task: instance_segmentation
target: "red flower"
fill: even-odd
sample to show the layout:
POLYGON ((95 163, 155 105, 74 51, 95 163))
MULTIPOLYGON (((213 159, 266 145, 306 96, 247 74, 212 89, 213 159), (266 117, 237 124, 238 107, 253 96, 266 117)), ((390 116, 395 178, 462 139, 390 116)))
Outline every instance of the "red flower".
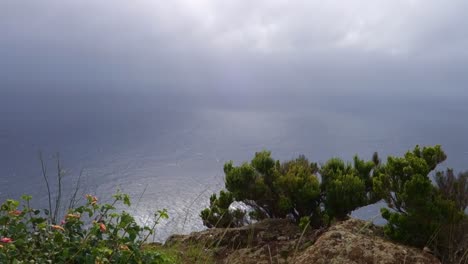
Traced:
POLYGON ((0 239, 0 242, 5 243, 9 243, 13 242, 13 239, 6 237, 2 237, 4 238, 0 239))
POLYGON ((100 223, 99 225, 101 232, 106 232, 107 230, 106 225, 104 223, 100 223))

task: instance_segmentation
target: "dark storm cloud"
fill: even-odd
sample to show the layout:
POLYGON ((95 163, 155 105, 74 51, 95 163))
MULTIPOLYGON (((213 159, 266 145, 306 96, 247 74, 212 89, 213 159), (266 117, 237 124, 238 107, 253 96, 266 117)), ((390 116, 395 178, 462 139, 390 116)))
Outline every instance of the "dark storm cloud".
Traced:
POLYGON ((204 94, 226 95, 231 94, 349 94, 359 92, 369 92, 377 94, 461 94, 468 81, 464 71, 468 65, 468 27, 462 12, 468 8, 466 1, 345 1, 287 1, 283 0, 247 1, 184 0, 170 1, 55 1, 51 0, 33 1, 6 0, 0 3, 0 65, 1 89, 27 91, 46 89, 72 91, 93 90, 154 91, 161 93, 204 94))

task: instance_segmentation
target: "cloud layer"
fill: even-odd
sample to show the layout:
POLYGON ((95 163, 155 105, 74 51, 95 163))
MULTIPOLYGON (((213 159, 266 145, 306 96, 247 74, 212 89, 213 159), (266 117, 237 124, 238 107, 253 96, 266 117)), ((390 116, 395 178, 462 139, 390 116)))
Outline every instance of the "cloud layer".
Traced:
POLYGON ((359 92, 414 94, 423 92, 433 94, 461 94, 468 82, 464 72, 468 67, 468 24, 464 18, 464 10, 468 10, 468 2, 459 0, 447 1, 396 0, 310 1, 263 0, 259 1, 239 0, 152 0, 124 1, 120 0, 82 1, 63 1, 57 0, 27 1, 7 0, 0 3, 0 69, 1 85, 5 89, 40 89, 46 87, 58 89, 83 90, 109 89, 124 90, 134 89, 183 93, 246 94, 300 94, 310 92, 329 94, 347 94, 359 92))

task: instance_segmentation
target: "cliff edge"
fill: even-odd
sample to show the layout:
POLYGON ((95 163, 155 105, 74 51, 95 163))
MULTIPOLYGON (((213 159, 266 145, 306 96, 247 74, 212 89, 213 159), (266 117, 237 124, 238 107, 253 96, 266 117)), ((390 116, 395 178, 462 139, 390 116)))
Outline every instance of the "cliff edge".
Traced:
MULTIPOLYGON (((422 250, 394 243, 384 238, 382 228, 361 220, 351 219, 338 223, 327 229, 318 229, 302 232, 296 225, 285 219, 269 219, 258 223, 239 228, 211 229, 186 235, 173 235, 165 242, 165 247, 177 247, 180 254, 185 255, 194 247, 201 248, 200 261, 204 263, 208 262, 221 263, 312 263, 321 264, 338 263, 361 264, 408 264, 412 263, 423 264, 439 264, 440 262, 436 257, 422 250)), ((192 255, 191 262, 195 261, 192 255)))

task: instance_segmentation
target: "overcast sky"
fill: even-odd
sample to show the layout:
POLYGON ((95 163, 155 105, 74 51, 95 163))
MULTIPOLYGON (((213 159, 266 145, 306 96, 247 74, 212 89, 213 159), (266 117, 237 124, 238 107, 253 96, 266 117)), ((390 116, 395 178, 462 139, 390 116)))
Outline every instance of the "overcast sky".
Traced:
POLYGON ((272 0, 89 0, 70 1, 62 0, 1 0, 0 5, 0 89, 12 91, 54 90, 69 91, 154 91, 159 93, 228 95, 235 94, 324 94, 329 95, 358 93, 412 95, 421 94, 466 96, 468 88, 468 23, 466 16, 468 1, 456 0, 445 1, 435 0, 362 0, 358 1, 272 0))

